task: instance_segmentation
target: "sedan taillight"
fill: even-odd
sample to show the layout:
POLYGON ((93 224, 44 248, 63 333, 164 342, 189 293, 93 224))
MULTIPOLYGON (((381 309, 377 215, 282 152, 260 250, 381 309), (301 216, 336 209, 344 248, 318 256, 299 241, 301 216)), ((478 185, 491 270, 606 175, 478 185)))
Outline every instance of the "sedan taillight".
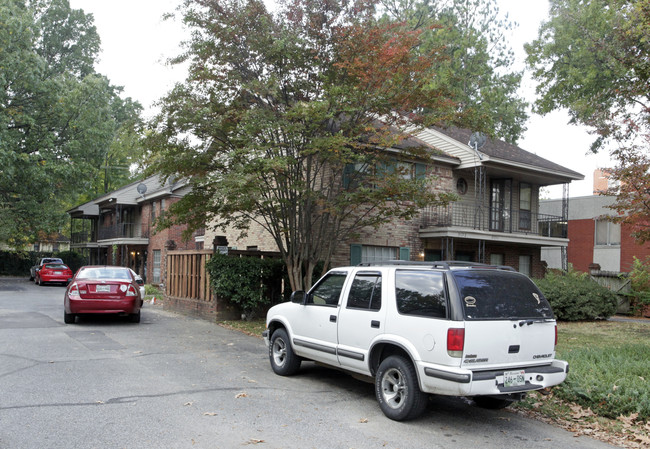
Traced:
POLYGON ((126 296, 137 296, 137 292, 136 292, 134 287, 131 285, 127 288, 126 296))
POLYGON ((68 295, 74 295, 79 296, 79 289, 77 284, 75 283, 73 283, 70 287, 68 295))
POLYGON ((452 357, 462 357, 463 352, 464 348, 464 338, 465 328, 449 328, 447 334, 447 350, 448 354, 452 357))

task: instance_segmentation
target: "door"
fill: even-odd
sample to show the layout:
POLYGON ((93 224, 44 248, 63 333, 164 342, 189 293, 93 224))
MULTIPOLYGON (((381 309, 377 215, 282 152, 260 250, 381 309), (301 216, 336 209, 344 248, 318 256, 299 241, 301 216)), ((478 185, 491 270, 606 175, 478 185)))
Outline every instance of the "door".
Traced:
POLYGON ((369 375, 368 362, 368 356, 370 345, 375 338, 384 332, 385 324, 386 307, 382 305, 382 275, 382 272, 378 271, 361 270, 356 272, 339 314, 338 339, 339 337, 338 355, 341 366, 353 371, 369 375))
POLYGON ((503 231, 504 227, 505 194, 505 185, 504 180, 491 180, 490 199, 490 231, 503 231))
POLYGON ((293 346, 297 354, 310 359, 335 366, 339 365, 336 351, 338 342, 337 335, 337 326, 341 296, 347 277, 347 271, 334 271, 329 273, 312 288, 306 296, 306 304, 300 308, 299 316, 294 317, 291 322, 293 331, 293 346))

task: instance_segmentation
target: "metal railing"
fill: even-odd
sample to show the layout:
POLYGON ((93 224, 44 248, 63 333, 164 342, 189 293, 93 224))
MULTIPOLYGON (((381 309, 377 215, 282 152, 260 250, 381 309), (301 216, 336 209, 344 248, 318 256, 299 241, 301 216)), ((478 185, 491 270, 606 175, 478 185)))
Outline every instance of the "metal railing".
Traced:
POLYGON ((434 206, 425 208, 421 212, 421 228, 436 227, 462 227, 485 231, 537 235, 546 237, 567 238, 567 221, 561 217, 552 215, 535 213, 531 211, 489 207, 455 203, 444 206, 434 206))
POLYGON ((99 226, 99 240, 104 240, 118 238, 145 238, 149 237, 143 233, 139 224, 135 223, 118 223, 118 224, 106 227, 99 226))

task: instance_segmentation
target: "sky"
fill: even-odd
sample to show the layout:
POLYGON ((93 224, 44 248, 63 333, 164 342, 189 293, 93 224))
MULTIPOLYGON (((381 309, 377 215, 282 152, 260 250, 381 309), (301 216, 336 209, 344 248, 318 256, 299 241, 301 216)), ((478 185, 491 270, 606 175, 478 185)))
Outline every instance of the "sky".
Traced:
MULTIPOLYGON (((180 43, 187 34, 178 22, 162 20, 163 14, 174 11, 180 0, 70 0, 71 7, 93 14, 102 43, 102 50, 97 70, 108 77, 113 85, 124 86, 124 96, 133 98, 141 103, 145 109, 145 117, 149 117, 155 113, 154 103, 172 88, 175 82, 183 81, 185 73, 182 68, 174 68, 166 64, 166 60, 180 53, 180 43)), ((518 143, 521 148, 585 175, 585 180, 570 182, 569 193, 571 197, 592 195, 593 187, 593 173, 596 168, 612 166, 607 154, 592 155, 588 153, 589 146, 594 139, 585 128, 568 124, 569 117, 566 111, 556 111, 542 117, 531 112, 527 130, 518 143)), ((525 54, 522 45, 536 38, 538 27, 548 16, 548 0, 498 0, 500 12, 519 25, 512 33, 511 44, 516 56, 516 69, 523 69, 525 54)), ((528 76, 523 81, 520 93, 530 102, 534 101, 535 82, 528 76)), ((562 197, 562 187, 550 187, 543 197, 550 198, 562 197)))

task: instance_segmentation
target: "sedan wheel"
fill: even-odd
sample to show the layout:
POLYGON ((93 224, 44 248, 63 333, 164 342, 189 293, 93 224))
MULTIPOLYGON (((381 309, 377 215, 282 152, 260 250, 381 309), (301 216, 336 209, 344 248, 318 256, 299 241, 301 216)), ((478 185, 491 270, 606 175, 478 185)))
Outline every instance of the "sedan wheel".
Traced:
POLYGON ((76 316, 73 314, 69 314, 64 312, 64 323, 67 324, 74 324, 75 322, 76 316))

